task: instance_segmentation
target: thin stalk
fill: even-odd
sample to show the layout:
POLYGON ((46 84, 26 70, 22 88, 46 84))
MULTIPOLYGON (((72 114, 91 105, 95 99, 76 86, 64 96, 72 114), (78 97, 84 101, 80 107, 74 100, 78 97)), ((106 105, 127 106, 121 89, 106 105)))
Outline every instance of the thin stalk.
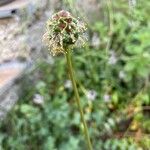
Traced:
POLYGON ((70 50, 67 49, 66 58, 67 59, 67 63, 69 71, 70 78, 72 82, 73 87, 76 101, 80 114, 82 123, 83 123, 84 128, 84 132, 86 143, 87 141, 88 150, 93 150, 89 135, 87 126, 86 122, 84 118, 84 115, 82 107, 80 101, 80 99, 76 83, 73 69, 72 64, 71 58, 71 54, 70 50))
POLYGON ((111 36, 113 29, 113 6, 112 2, 113 4, 112 0, 107 0, 106 2, 108 11, 109 23, 109 32, 111 33, 109 33, 111 36))

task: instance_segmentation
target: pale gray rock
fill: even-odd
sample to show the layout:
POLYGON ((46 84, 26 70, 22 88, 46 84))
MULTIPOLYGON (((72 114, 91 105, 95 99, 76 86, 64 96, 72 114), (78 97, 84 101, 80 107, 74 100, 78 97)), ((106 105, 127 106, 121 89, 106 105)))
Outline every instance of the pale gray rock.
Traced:
POLYGON ((18 90, 20 86, 19 84, 21 80, 22 75, 27 66, 25 63, 17 62, 18 61, 14 62, 8 62, 0 65, 0 118, 3 118, 11 108, 16 102, 18 99, 18 90), (18 81, 18 82, 15 81, 19 80, 18 81))

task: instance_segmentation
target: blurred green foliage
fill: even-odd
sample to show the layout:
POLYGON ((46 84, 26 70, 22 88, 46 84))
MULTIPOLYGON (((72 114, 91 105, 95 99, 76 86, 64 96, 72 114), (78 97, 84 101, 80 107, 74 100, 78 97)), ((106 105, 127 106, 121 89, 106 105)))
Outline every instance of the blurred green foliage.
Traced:
MULTIPOLYGON (((113 9, 110 9, 109 13, 113 13, 113 17, 111 16, 108 21, 111 25, 102 20, 89 25, 89 32, 97 35, 100 42, 96 47, 92 45, 90 40, 84 48, 78 48, 73 51, 73 61, 77 76, 76 77, 81 97, 82 105, 84 109, 86 121, 87 121, 94 149, 95 150, 149 150, 150 146, 150 118, 150 89, 149 85, 150 65, 150 45, 149 41, 150 37, 150 17, 148 13, 148 8, 150 8, 150 0, 139 0, 133 10, 129 9, 128 4, 122 2, 113 4, 113 9), (88 99, 87 94, 89 90, 94 90, 97 94, 94 100, 88 99)), ((19 101, 14 107, 5 120, 3 120, 0 126, 0 149, 9 150, 86 150, 86 148, 82 134, 83 128, 80 122, 80 116, 76 104, 74 100, 72 88, 65 85, 68 78, 65 58, 62 56, 54 57, 54 64, 43 62, 38 63, 36 70, 32 71, 22 85, 23 91, 19 101), (44 103, 40 104, 35 104, 33 100, 36 93, 40 94, 44 98, 44 103), (34 80, 35 76, 38 80, 34 80)))

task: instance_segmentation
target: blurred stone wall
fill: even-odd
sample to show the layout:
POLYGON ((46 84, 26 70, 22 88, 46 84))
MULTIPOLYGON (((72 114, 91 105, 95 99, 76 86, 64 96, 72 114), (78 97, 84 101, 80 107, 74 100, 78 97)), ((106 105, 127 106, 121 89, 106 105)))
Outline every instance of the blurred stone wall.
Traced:
POLYGON ((60 0, 62 1, 58 0, 48 0, 49 2, 49 8, 53 11, 58 11, 62 9, 65 9, 70 11, 74 13, 74 15, 79 15, 79 17, 83 17, 90 22, 94 23, 93 22, 100 19, 104 17, 104 10, 103 12, 105 2, 107 1, 103 0, 60 0))
MULTIPOLYGON (((34 3, 29 3, 29 5, 26 5, 20 9, 19 7, 18 8, 16 12, 18 13, 12 15, 12 17, 0 19, 0 119, 4 117, 5 117, 6 113, 8 112, 18 99, 19 95, 22 91, 17 89, 21 89, 20 85, 21 85, 23 79, 23 75, 27 72, 28 64, 33 64, 35 63, 37 59, 41 59, 43 53, 42 36, 44 32, 45 26, 45 22, 47 19, 47 13, 50 14, 50 12, 48 13, 46 8, 47 0, 36 0, 32 2, 34 3)), ((7 8, 6 4, 3 10, 7 9, 5 10, 11 9, 14 5, 10 3, 7 8)), ((17 0, 15 4, 15 5, 19 6, 19 4, 20 0, 17 0)))
POLYGON ((77 0, 76 2, 76 6, 79 12, 80 11, 82 13, 84 13, 84 15, 88 21, 93 23, 94 22, 97 20, 98 20, 103 16, 102 11, 103 13, 102 8, 103 4, 101 0, 84 0, 80 1, 82 0, 77 0))

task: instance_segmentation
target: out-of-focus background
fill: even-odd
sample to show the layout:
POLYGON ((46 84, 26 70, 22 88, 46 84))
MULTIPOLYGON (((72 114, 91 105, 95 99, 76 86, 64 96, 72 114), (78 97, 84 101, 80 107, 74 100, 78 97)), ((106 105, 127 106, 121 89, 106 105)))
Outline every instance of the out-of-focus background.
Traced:
POLYGON ((86 150, 83 134, 83 128, 80 120, 80 116, 74 98, 73 91, 67 70, 65 57, 63 55, 55 57, 49 55, 47 49, 42 42, 42 36, 45 31, 45 22, 54 13, 62 9, 70 11, 76 17, 78 17, 86 23, 88 28, 86 35, 87 40, 84 47, 76 47, 73 51, 73 65, 75 69, 77 82, 85 115, 93 145, 94 150, 150 150, 150 17, 149 12, 150 4, 149 0, 71 0, 0 0, 0 150, 86 150))

